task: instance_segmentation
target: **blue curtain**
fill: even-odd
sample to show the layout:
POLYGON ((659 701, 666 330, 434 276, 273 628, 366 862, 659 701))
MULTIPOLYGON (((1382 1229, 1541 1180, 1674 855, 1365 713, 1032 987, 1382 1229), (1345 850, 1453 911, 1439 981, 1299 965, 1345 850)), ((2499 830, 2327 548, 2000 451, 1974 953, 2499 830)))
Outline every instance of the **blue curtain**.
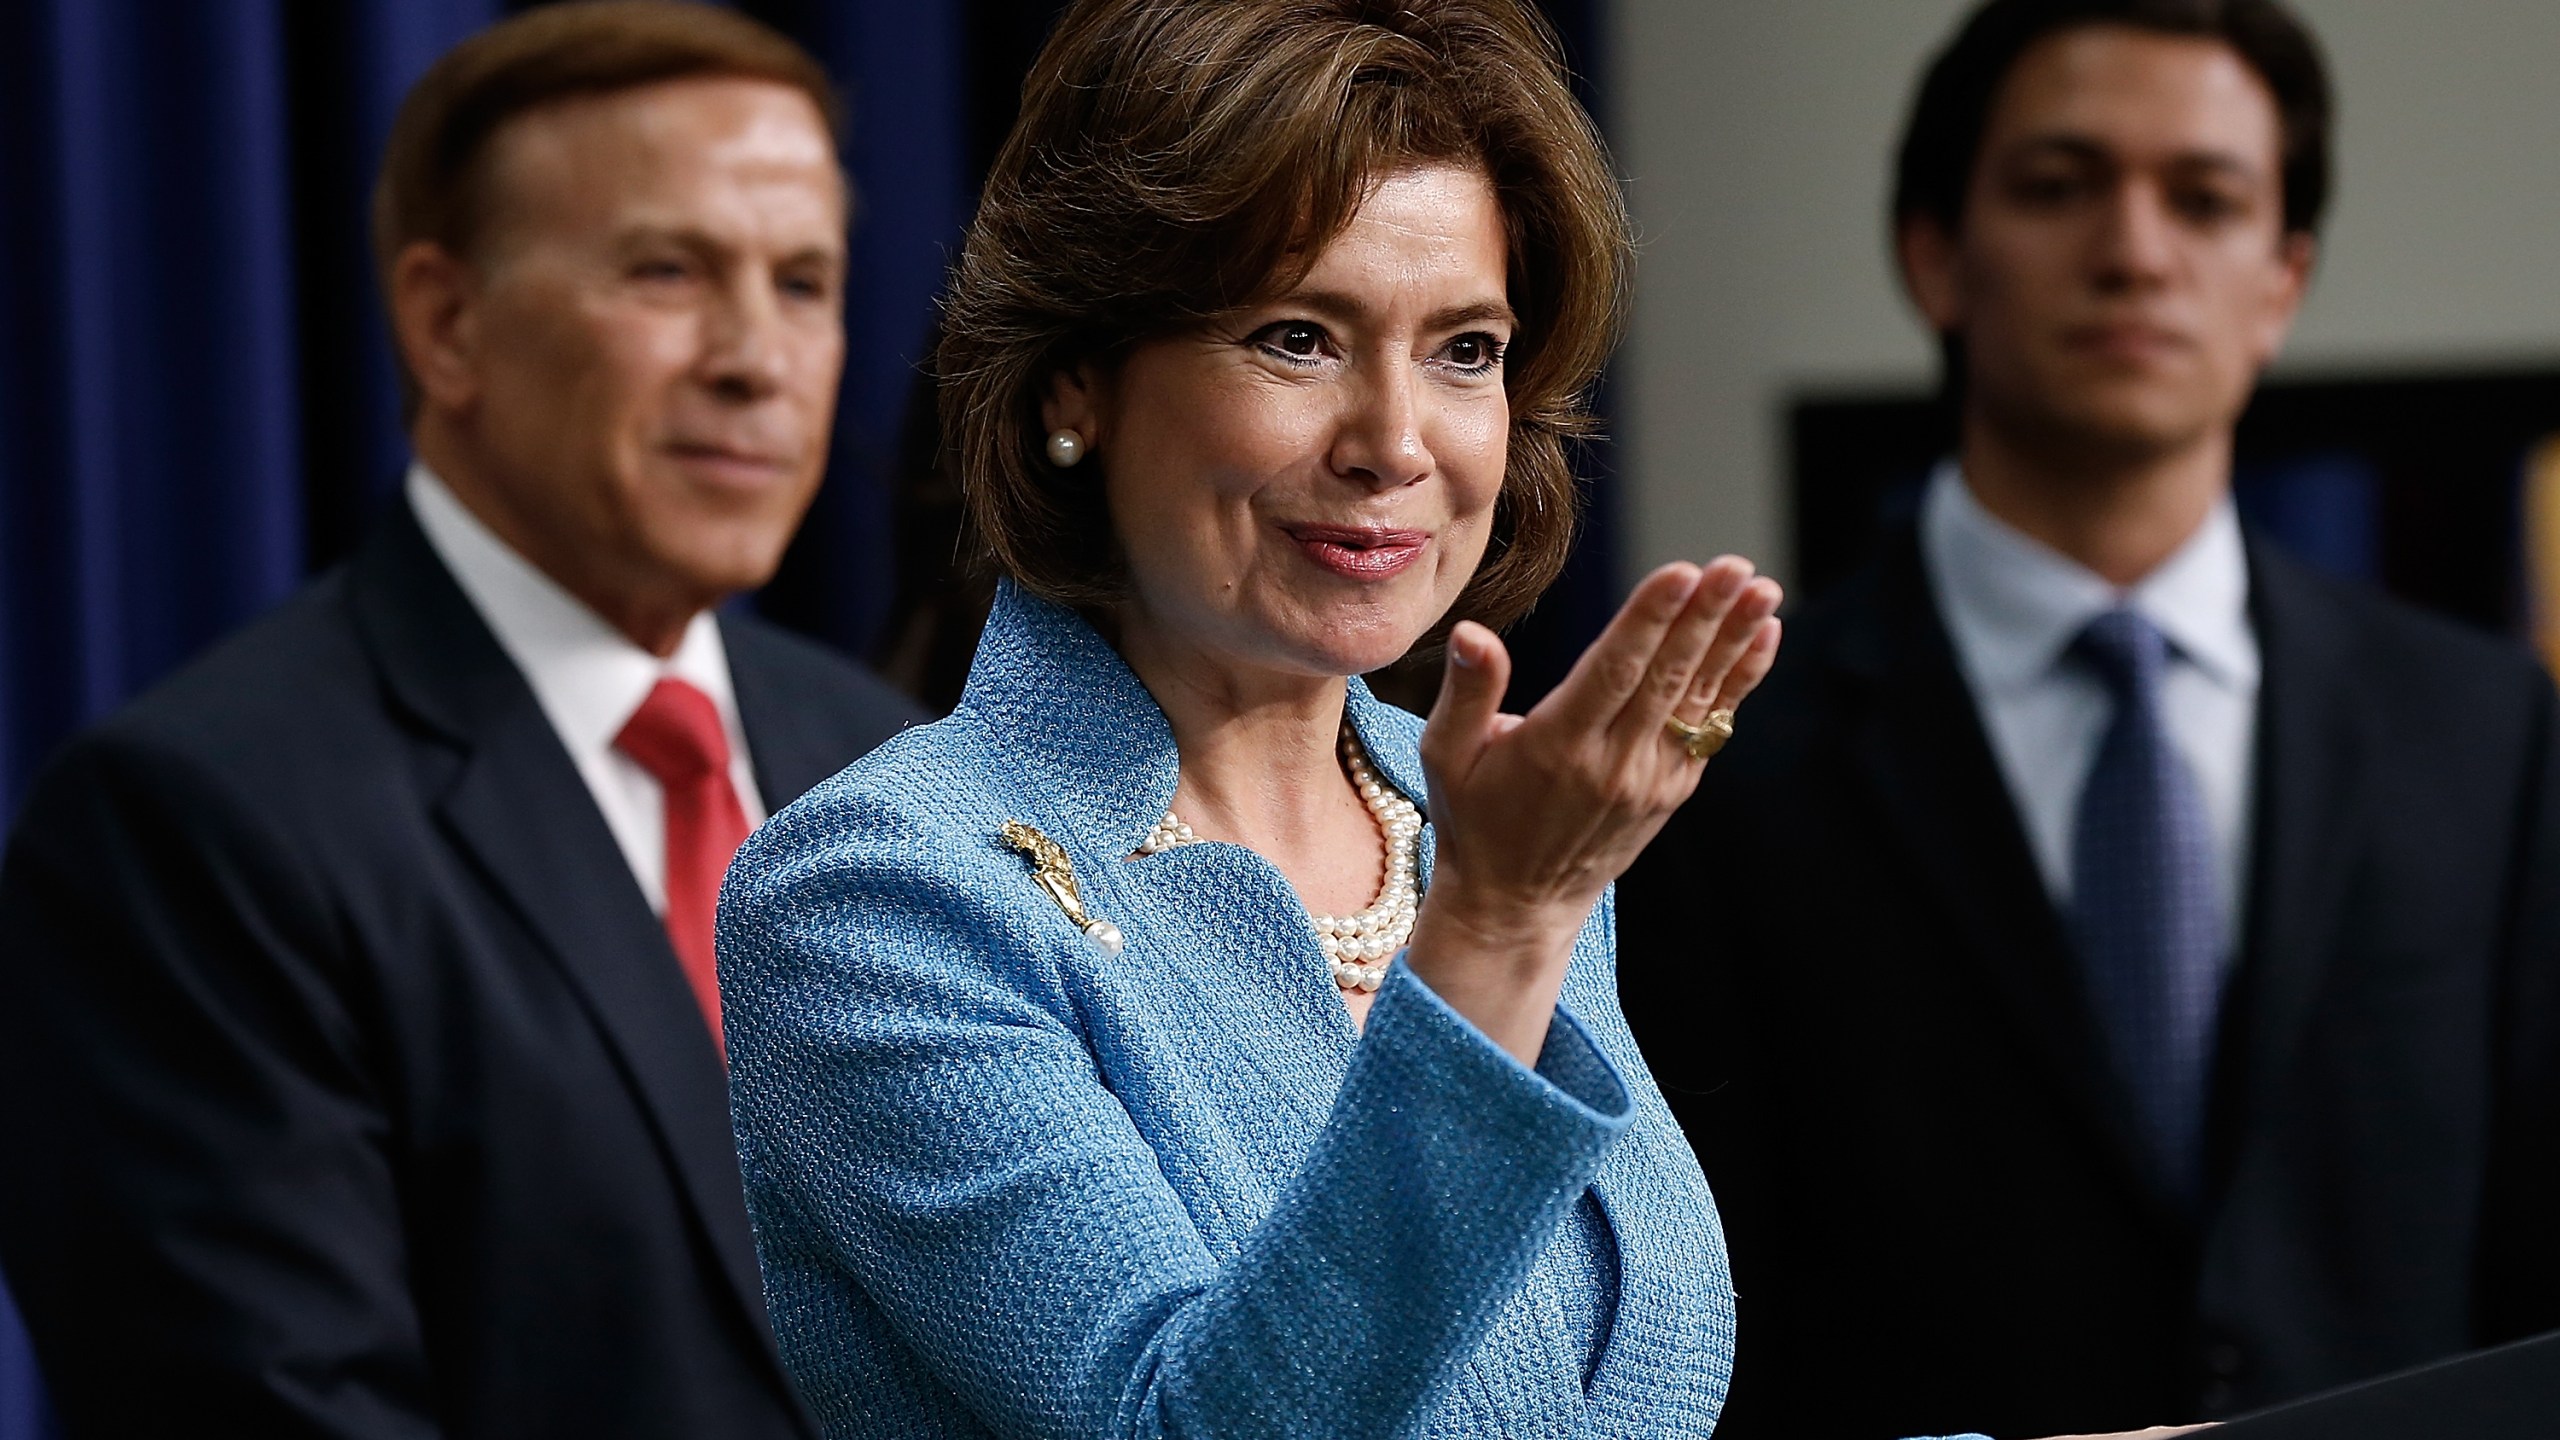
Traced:
MULTIPOLYGON (((408 86, 441 51, 516 6, 485 0, 15 0, 0 9, 0 493, 0 819, 13 816, 34 771, 60 742, 293 590, 356 543, 406 463, 391 362, 365 242, 365 198, 391 117, 408 86)), ((969 198, 959 0, 743 5, 808 43, 851 94, 854 126, 847 157, 860 192, 841 441, 810 569, 831 583, 794 621, 858 649, 885 606, 890 571, 879 479, 969 198)), ((23 1329, 0 1291, 0 1440, 51 1436, 23 1329)))
MULTIPOLYGON (((389 121, 408 86, 439 53, 523 0, 7 0, 0 15, 0 823, 14 815, 31 775, 55 746, 351 550, 398 482, 406 451, 366 237, 366 199, 389 121)), ((848 359, 831 476, 766 611, 851 650, 864 650, 890 604, 894 558, 932 567, 945 556, 892 556, 888 487, 930 337, 933 301, 1028 65, 1059 0, 739 0, 814 51, 846 89, 852 110, 846 158, 859 192, 848 305, 848 359)), ((1571 571, 1514 641, 1525 701, 1558 677, 1616 605, 1614 507, 1604 447, 1593 451, 1595 525, 1571 571)), ((51 1436, 24 1333, 0 1289, 0 1440, 51 1436)), ((1603 0, 1545 0, 1591 97, 1603 0)))

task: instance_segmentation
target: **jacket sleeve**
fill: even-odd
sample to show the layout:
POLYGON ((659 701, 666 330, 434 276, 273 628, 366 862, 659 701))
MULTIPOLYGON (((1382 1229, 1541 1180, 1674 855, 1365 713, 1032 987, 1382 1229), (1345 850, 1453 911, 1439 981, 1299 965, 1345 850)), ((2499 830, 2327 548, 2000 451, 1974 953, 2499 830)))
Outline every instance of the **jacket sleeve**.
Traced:
POLYGON ((431 1436, 428 1366, 412 1301, 385 1103, 362 1064, 359 1028, 323 892, 242 795, 203 765, 111 732, 77 744, 37 788, 0 869, 0 1149, 11 1180, 0 1188, 0 1249, 69 1435, 202 1434, 408 1439, 431 1436))
POLYGON ((2560 720, 2550 684, 2538 674, 2533 677, 2534 721, 2516 792, 2519 810, 2511 876, 2511 901, 2499 1006, 2499 1098, 2493 1126, 2478 1276, 2478 1342, 2491 1345, 2560 1327, 2560 1150, 2560 720))
MULTIPOLYGON (((757 1162, 749 1184, 761 1227, 777 1212, 866 1295, 935 1375, 996 1433, 1021 1437, 1388 1436, 1412 1433, 1441 1384, 1517 1288, 1634 1110, 1626 1086, 1579 1025, 1561 1011, 1535 1072, 1511 1059, 1399 966, 1378 994, 1328 1126, 1273 1210, 1224 1264, 1211 1256, 1133 1118, 1106 1086, 1079 1029, 1070 948, 1084 943, 1020 878, 1001 869, 790 839, 733 868, 720 943, 736 1124, 757 1162)), ((871 1434, 839 1414, 834 1433, 871 1434)), ((909 839, 907 855, 949 850, 909 839)))

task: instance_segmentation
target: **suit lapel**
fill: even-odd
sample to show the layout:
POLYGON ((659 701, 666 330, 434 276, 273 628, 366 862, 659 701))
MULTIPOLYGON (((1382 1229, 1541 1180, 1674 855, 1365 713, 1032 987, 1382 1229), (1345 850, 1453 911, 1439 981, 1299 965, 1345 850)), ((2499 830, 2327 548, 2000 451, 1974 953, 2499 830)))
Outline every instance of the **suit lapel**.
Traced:
POLYGON ((1958 943, 1951 947, 1988 987, 2026 1045, 2093 1125, 2126 1180, 2163 1210, 2172 1205, 2146 1157, 2128 1096, 2105 1059, 2107 1052, 2061 918, 2052 905, 1924 577, 1916 537, 1906 532, 1891 547, 1835 656, 1860 700, 1853 702, 1849 739, 1858 763, 1919 875, 1956 927, 1958 943))
POLYGON ((2357 689, 2351 640, 2333 620, 2334 610, 2299 568, 2253 543, 2250 550, 2251 604, 2264 658, 2256 742, 2250 898, 2234 1014, 2243 1024, 2224 1040, 2226 1063, 2241 1080, 2243 1097, 2263 1097, 2291 1062, 2334 951, 2365 800, 2357 780, 2375 743, 2357 689))
POLYGON ((782 674, 771 658, 772 638, 749 624, 735 623, 723 616, 721 626, 734 691, 758 789, 769 812, 777 812, 847 763, 843 717, 823 715, 817 706, 792 703, 782 674))
POLYGON ((458 777, 436 807, 447 834, 531 929, 582 1000, 652 1122, 681 1188, 702 1221, 721 1269, 773 1355, 731 1131, 722 1063, 662 926, 650 909, 582 779, 527 685, 432 550, 405 504, 398 506, 352 567, 349 586, 367 642, 396 701, 464 752, 458 777))

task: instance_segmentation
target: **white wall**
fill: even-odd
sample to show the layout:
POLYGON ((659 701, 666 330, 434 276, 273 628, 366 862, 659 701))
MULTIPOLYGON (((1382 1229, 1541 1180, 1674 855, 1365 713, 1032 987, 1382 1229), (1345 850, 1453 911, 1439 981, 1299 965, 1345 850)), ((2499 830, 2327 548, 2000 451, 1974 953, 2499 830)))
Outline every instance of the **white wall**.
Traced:
MULTIPOLYGON (((1617 426, 1630 493, 1629 568, 1740 549, 1783 575, 1788 563, 1783 404, 1801 386, 1929 383, 1932 351, 1890 281, 1883 217, 1892 144, 1922 64, 1968 7, 1962 0, 1614 0, 1609 119, 1642 241, 1634 328, 1622 367, 1617 426)), ((2296 0, 2328 49, 2340 93, 2339 177, 2322 274, 2284 366, 2297 372, 2560 361, 2560 0, 2296 0)))

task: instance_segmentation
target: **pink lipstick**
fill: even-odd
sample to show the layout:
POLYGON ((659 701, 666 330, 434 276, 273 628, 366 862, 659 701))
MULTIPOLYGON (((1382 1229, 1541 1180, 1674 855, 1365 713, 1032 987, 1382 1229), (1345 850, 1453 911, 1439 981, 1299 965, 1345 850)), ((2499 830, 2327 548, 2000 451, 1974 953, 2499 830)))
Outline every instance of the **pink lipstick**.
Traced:
POLYGON ((1431 536, 1425 531, 1398 529, 1317 525, 1286 526, 1287 533, 1312 562, 1331 572, 1354 580, 1383 580, 1404 571, 1420 558, 1431 536))

